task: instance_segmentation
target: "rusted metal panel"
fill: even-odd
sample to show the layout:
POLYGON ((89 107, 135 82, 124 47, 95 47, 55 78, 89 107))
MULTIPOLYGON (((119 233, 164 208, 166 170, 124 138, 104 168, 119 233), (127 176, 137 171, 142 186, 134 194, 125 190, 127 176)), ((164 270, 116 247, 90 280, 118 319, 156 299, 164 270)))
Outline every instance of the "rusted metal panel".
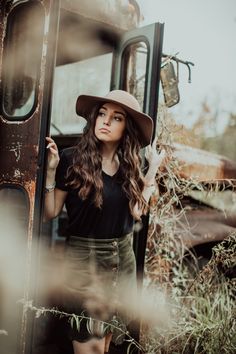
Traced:
POLYGON ((65 0, 61 2, 60 21, 60 29, 58 38, 57 53, 57 65, 61 65, 79 61, 113 51, 118 46, 122 33, 130 29, 138 27, 139 8, 136 2, 132 0, 132 5, 128 0, 122 1, 111 0, 107 1, 103 0, 98 0, 93 2, 81 0, 65 0))
POLYGON ((28 183, 35 180, 37 167, 38 147, 38 125, 39 115, 35 114, 33 118, 28 122, 21 124, 8 124, 0 120, 0 168, 1 174, 0 179, 0 183, 15 183, 20 185, 25 188, 28 183))
POLYGON ((86 18, 109 25, 120 30, 128 30, 137 27, 139 23, 140 19, 140 11, 138 3, 135 1, 131 2, 127 0, 120 1, 116 0, 98 0, 94 1, 80 0, 61 0, 61 7, 66 10, 76 13, 86 18))
MULTIPOLYGON (((42 110, 44 97, 46 58, 48 58, 48 42, 50 18, 54 0, 42 0, 37 3, 42 5, 45 15, 45 19, 43 41, 43 47, 41 55, 40 67, 36 104, 32 113, 25 121, 8 120, 2 115, 0 115, 0 188, 11 186, 22 189, 26 192, 28 203, 28 211, 27 220, 28 224, 26 229, 27 235, 27 252, 25 262, 26 268, 24 290, 24 302, 30 300, 30 288, 32 256, 32 248, 35 211, 35 204, 39 157, 40 131, 42 123, 42 118, 46 119, 46 117, 42 117, 42 110)), ((6 26, 8 17, 14 6, 18 6, 18 4, 27 4, 27 1, 18 2, 10 1, 5 1, 0 4, 0 59, 2 64, 4 40, 6 33, 6 26)), ((27 334, 29 327, 27 313, 23 312, 21 327, 19 351, 22 354, 27 352, 27 334)), ((0 70, 1 85, 3 76, 1 64, 0 70)), ((4 101, 1 100, 1 106, 4 101)))
MULTIPOLYGON (((203 150, 179 144, 174 144, 173 149, 173 156, 178 162, 177 173, 179 177, 188 180, 192 180, 197 183, 201 183, 205 190, 193 190, 186 192, 186 196, 181 202, 183 206, 187 206, 185 212, 181 218, 179 218, 176 227, 176 236, 186 248, 191 248, 203 244, 211 242, 218 242, 223 240, 232 232, 236 230, 236 217, 235 208, 231 207, 234 204, 236 180, 236 163, 226 157, 203 150)), ((175 211, 179 214, 179 208, 175 211)))
MULTIPOLYGON (((47 51, 47 26, 45 25, 44 47, 41 60, 40 77, 38 85, 37 100, 36 98, 37 104, 31 116, 26 121, 9 121, 0 114, 0 184, 9 183, 15 183, 27 190, 27 186, 31 183, 36 181, 38 152, 39 136, 41 113, 45 74, 45 66, 47 51)), ((10 2, 8 2, 7 10, 4 14, 0 21, 1 25, 1 59, 2 61, 3 45, 3 40, 6 29, 7 16, 11 10, 10 2)), ((40 1, 45 10, 45 22, 48 22, 50 4, 50 0, 40 1)), ((2 14, 6 8, 1 4, 2 14)), ((0 74, 2 80, 2 66, 0 74)))
POLYGON ((3 46, 3 42, 5 30, 4 22, 5 18, 4 13, 5 15, 5 5, 6 1, 4 0, 0 6, 0 84, 2 80, 2 74, 1 76, 2 68, 2 62, 3 46))
POLYGON ((223 156, 185 145, 178 144, 174 144, 173 151, 173 155, 179 162, 179 170, 178 170, 180 177, 187 179, 191 178, 197 181, 212 181, 232 179, 236 181, 236 162, 230 160, 223 156))
POLYGON ((206 206, 202 206, 198 209, 186 210, 183 217, 180 218, 176 228, 176 237, 180 239, 181 243, 187 248, 191 248, 201 244, 212 242, 218 242, 223 240, 232 232, 236 232, 236 213, 226 213, 220 210, 210 208, 206 206))

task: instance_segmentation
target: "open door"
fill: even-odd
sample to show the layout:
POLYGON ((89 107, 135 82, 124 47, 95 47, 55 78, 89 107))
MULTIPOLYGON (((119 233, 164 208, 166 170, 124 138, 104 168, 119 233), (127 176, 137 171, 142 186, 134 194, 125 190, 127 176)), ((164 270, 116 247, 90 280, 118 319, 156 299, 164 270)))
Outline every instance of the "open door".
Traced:
MULTIPOLYGON (((111 85, 111 89, 123 89, 129 92, 135 96, 139 102, 145 113, 149 114, 153 118, 154 126, 154 135, 155 133, 156 121, 158 105, 160 74, 164 25, 159 23, 155 23, 145 27, 140 28, 127 32, 122 38, 114 56, 114 67, 111 85)), ((141 280, 143 271, 148 227, 148 216, 143 218, 143 227, 135 238, 135 249, 138 273, 141 280)))
MULTIPOLYGON (((116 50, 114 57, 114 62, 113 75, 111 85, 111 89, 123 89, 129 92, 135 96, 139 102, 144 112, 148 114, 153 118, 154 126, 154 136, 155 134, 157 113, 158 107, 159 87, 162 52, 164 25, 159 23, 155 23, 145 27, 140 28, 127 32, 122 38, 116 50)), ((134 247, 136 258, 137 269, 139 284, 142 285, 145 258, 145 254, 148 231, 149 223, 149 215, 142 217, 142 227, 139 232, 135 232, 134 243, 134 247)), ((136 324, 132 336, 139 341, 140 324, 136 324)))
POLYGON ((157 113, 161 64, 164 24, 156 23, 141 28, 135 29, 125 33, 122 37, 114 54, 114 61, 113 74, 111 82, 111 89, 123 89, 134 95, 138 100, 145 113, 149 114, 153 119, 155 127, 157 113))

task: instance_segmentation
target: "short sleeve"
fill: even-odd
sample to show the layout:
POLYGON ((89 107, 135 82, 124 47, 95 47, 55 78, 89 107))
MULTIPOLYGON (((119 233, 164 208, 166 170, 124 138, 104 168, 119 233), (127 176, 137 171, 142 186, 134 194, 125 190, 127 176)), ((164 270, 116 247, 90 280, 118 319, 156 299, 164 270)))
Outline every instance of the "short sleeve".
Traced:
POLYGON ((70 162, 65 150, 63 150, 61 154, 60 159, 56 172, 56 188, 60 189, 64 191, 68 191, 70 189, 66 184, 67 180, 66 179, 68 167, 70 166, 70 162))

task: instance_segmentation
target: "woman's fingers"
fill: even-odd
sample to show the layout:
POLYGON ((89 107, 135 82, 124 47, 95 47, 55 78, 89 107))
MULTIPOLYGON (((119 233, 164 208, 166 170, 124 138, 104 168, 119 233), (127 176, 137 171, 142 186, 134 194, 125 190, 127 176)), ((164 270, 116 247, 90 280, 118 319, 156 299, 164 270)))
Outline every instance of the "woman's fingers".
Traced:
POLYGON ((150 155, 151 151, 151 146, 150 145, 146 147, 145 152, 145 157, 148 159, 150 155))
POLYGON ((50 152, 55 155, 59 154, 58 153, 58 150, 52 147, 50 147, 50 152))
POLYGON ((57 151, 57 144, 56 146, 55 142, 51 142, 45 147, 48 149, 52 148, 57 151))
POLYGON ((51 148, 49 147, 54 146, 57 150, 57 146, 53 139, 50 137, 46 137, 46 140, 48 143, 46 147, 47 148, 51 148))
POLYGON ((47 141, 48 145, 54 143, 55 143, 53 139, 49 137, 46 137, 46 143, 47 141))
POLYGON ((166 155, 166 154, 165 150, 161 150, 159 154, 159 157, 163 159, 166 155))
POLYGON ((149 167, 154 168, 158 168, 162 165, 167 163, 167 154, 164 148, 159 151, 157 149, 157 137, 155 137, 152 143, 152 145, 147 146, 145 152, 145 156, 147 160, 149 163, 149 167))
POLYGON ((156 135, 153 141, 152 146, 152 147, 156 148, 157 142, 157 136, 156 135))
POLYGON ((154 159, 155 163, 156 161, 157 166, 160 166, 163 162, 165 158, 165 152, 166 151, 162 150, 161 151, 157 153, 156 157, 154 159))
POLYGON ((48 159, 47 157, 48 163, 48 168, 53 169, 51 168, 55 169, 57 166, 59 162, 59 155, 57 146, 53 139, 50 137, 46 137, 47 144, 46 149, 48 149, 48 159))
POLYGON ((58 149, 56 144, 52 138, 48 137, 46 137, 46 139, 48 143, 46 147, 50 152, 51 153, 54 155, 57 155, 58 153, 58 149))

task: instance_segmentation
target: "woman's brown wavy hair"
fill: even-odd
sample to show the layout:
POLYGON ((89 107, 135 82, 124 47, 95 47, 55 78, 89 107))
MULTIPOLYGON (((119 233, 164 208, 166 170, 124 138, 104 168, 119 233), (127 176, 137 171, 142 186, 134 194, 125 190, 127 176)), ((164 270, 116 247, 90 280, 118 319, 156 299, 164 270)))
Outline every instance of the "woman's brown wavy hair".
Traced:
MULTIPOLYGON (((79 197, 83 200, 91 196, 96 207, 101 208, 103 203, 102 196, 103 187, 102 172, 102 156, 100 152, 100 146, 101 142, 97 139, 94 133, 95 123, 100 107, 96 106, 92 111, 87 120, 87 124, 85 128, 82 136, 75 148, 73 158, 73 163, 69 168, 67 172, 68 184, 74 188, 79 188, 79 197)), ((147 211, 147 204, 142 195, 142 192, 144 188, 144 180, 141 168, 141 158, 139 152, 140 152, 139 133, 131 118, 127 117, 126 120, 126 126, 124 134, 117 149, 120 165, 119 169, 122 183, 122 187, 129 201, 129 206, 131 214, 135 217, 134 212, 134 208, 136 204, 143 214, 147 211)))

